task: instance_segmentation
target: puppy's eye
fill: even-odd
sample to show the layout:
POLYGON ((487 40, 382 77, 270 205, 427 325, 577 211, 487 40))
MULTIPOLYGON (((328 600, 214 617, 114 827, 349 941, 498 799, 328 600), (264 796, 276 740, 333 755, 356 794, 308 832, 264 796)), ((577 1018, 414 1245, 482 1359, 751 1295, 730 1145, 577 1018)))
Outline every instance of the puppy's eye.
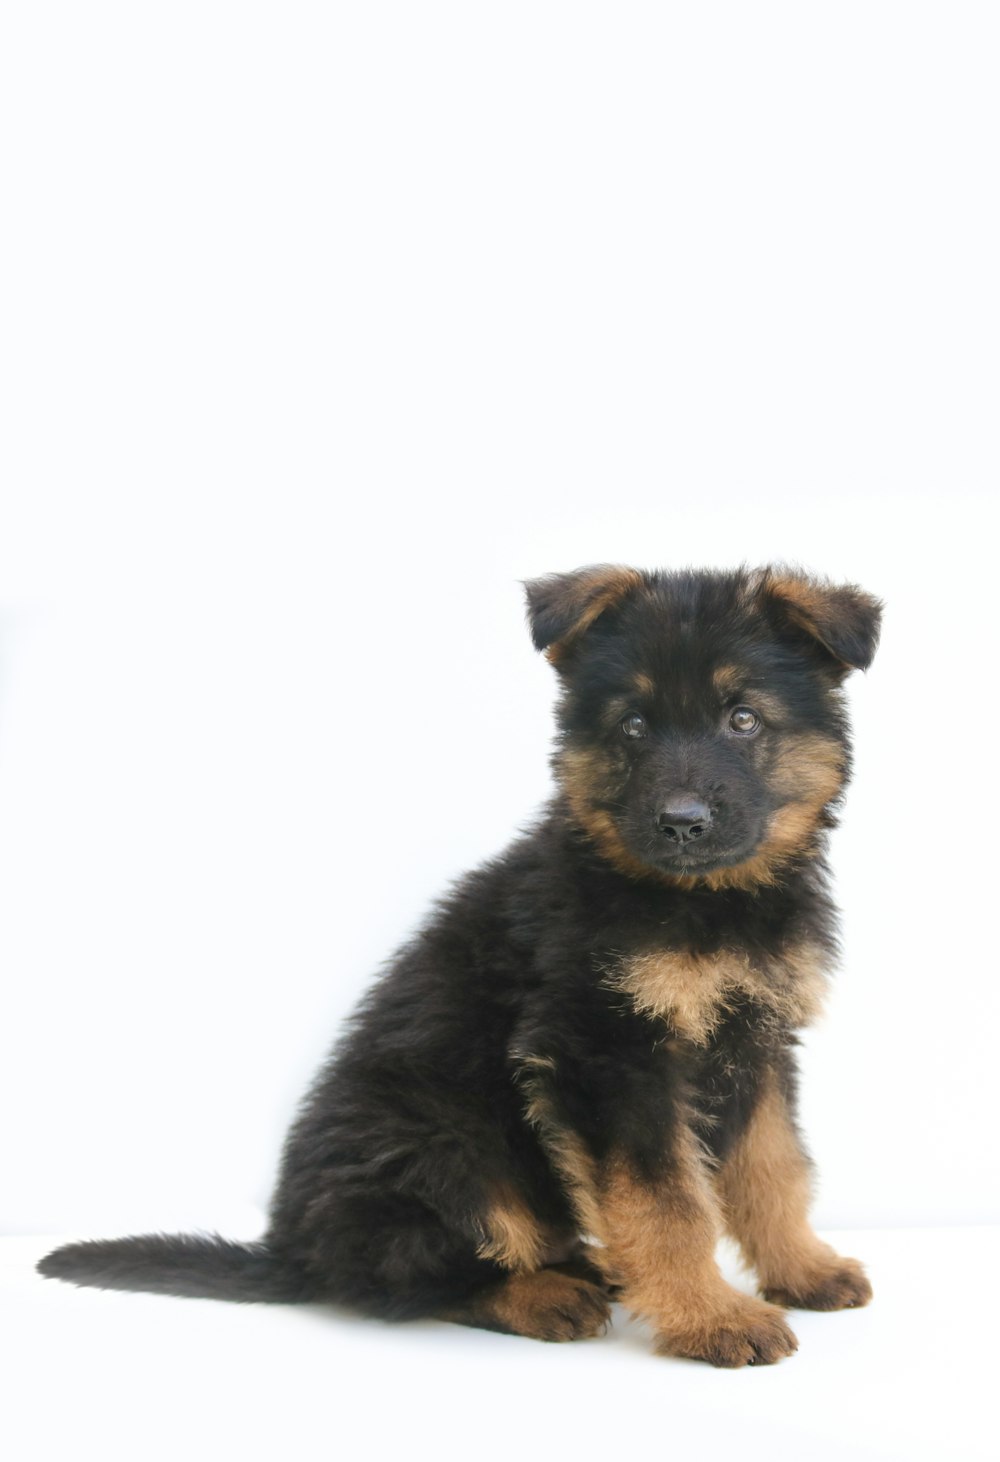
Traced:
POLYGON ((750 707, 742 706, 736 708, 731 714, 729 724, 732 730, 743 735, 750 735, 757 731, 761 724, 760 717, 750 707))
POLYGON ((639 739, 645 737, 647 730, 647 724, 643 717, 637 713, 632 713, 623 718, 620 724, 624 735, 632 739, 639 739))

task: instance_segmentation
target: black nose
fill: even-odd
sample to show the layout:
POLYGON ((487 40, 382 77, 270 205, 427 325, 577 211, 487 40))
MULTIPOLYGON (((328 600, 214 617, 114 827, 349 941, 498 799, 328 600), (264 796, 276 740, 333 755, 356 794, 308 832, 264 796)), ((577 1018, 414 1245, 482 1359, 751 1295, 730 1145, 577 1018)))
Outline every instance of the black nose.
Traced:
POLYGON ((711 822, 711 811, 707 804, 692 794, 682 792, 671 796, 664 804, 657 818, 659 830, 668 840, 678 843, 692 841, 704 835, 711 822))

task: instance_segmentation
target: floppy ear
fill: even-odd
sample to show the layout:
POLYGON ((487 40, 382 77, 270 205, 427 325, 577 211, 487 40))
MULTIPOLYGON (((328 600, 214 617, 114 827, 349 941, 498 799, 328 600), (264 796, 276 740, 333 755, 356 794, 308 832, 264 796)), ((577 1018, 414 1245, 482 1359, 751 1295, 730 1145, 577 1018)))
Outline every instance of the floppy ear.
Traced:
POLYGON ((851 669, 866 670, 872 662, 878 643, 883 605, 877 598, 854 585, 834 585, 811 577, 777 569, 763 570, 761 586, 771 605, 787 620, 812 637, 838 664, 843 675, 851 669))
POLYGON ((567 573, 550 575, 525 582, 529 625, 536 649, 545 651, 550 662, 557 665, 588 627, 601 615, 643 582, 642 574, 634 569, 613 565, 596 565, 567 573))

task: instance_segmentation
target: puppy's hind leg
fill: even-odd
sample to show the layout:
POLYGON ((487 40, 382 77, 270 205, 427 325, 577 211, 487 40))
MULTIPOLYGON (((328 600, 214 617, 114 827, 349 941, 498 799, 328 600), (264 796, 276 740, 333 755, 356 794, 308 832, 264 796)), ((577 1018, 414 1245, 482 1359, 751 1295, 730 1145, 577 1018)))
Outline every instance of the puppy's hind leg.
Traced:
POLYGON ((609 1299, 604 1289, 587 1279, 566 1273, 556 1265, 527 1273, 511 1274, 476 1291, 462 1303, 440 1313, 440 1318, 476 1327, 548 1341, 565 1341, 592 1337, 604 1333, 610 1320, 609 1299))
POLYGON ((514 1187, 502 1185, 478 1221, 483 1236, 477 1250, 479 1258, 492 1260, 500 1271, 493 1281, 476 1287, 459 1303, 439 1312, 441 1318, 473 1326, 549 1341, 581 1339, 603 1333, 610 1319, 609 1300, 600 1272, 581 1255, 581 1247, 572 1237, 538 1221, 514 1187))

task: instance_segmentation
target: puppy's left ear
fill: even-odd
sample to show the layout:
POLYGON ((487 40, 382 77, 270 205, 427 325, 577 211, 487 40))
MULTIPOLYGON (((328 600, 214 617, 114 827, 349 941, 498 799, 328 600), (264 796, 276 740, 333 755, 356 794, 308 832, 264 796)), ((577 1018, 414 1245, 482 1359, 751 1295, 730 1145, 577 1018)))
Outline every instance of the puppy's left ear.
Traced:
POLYGON ((807 634, 833 658, 843 676, 853 669, 867 670, 873 659, 878 645, 883 605, 878 599, 855 585, 835 585, 807 576, 767 568, 762 575, 761 588, 771 608, 807 634))

